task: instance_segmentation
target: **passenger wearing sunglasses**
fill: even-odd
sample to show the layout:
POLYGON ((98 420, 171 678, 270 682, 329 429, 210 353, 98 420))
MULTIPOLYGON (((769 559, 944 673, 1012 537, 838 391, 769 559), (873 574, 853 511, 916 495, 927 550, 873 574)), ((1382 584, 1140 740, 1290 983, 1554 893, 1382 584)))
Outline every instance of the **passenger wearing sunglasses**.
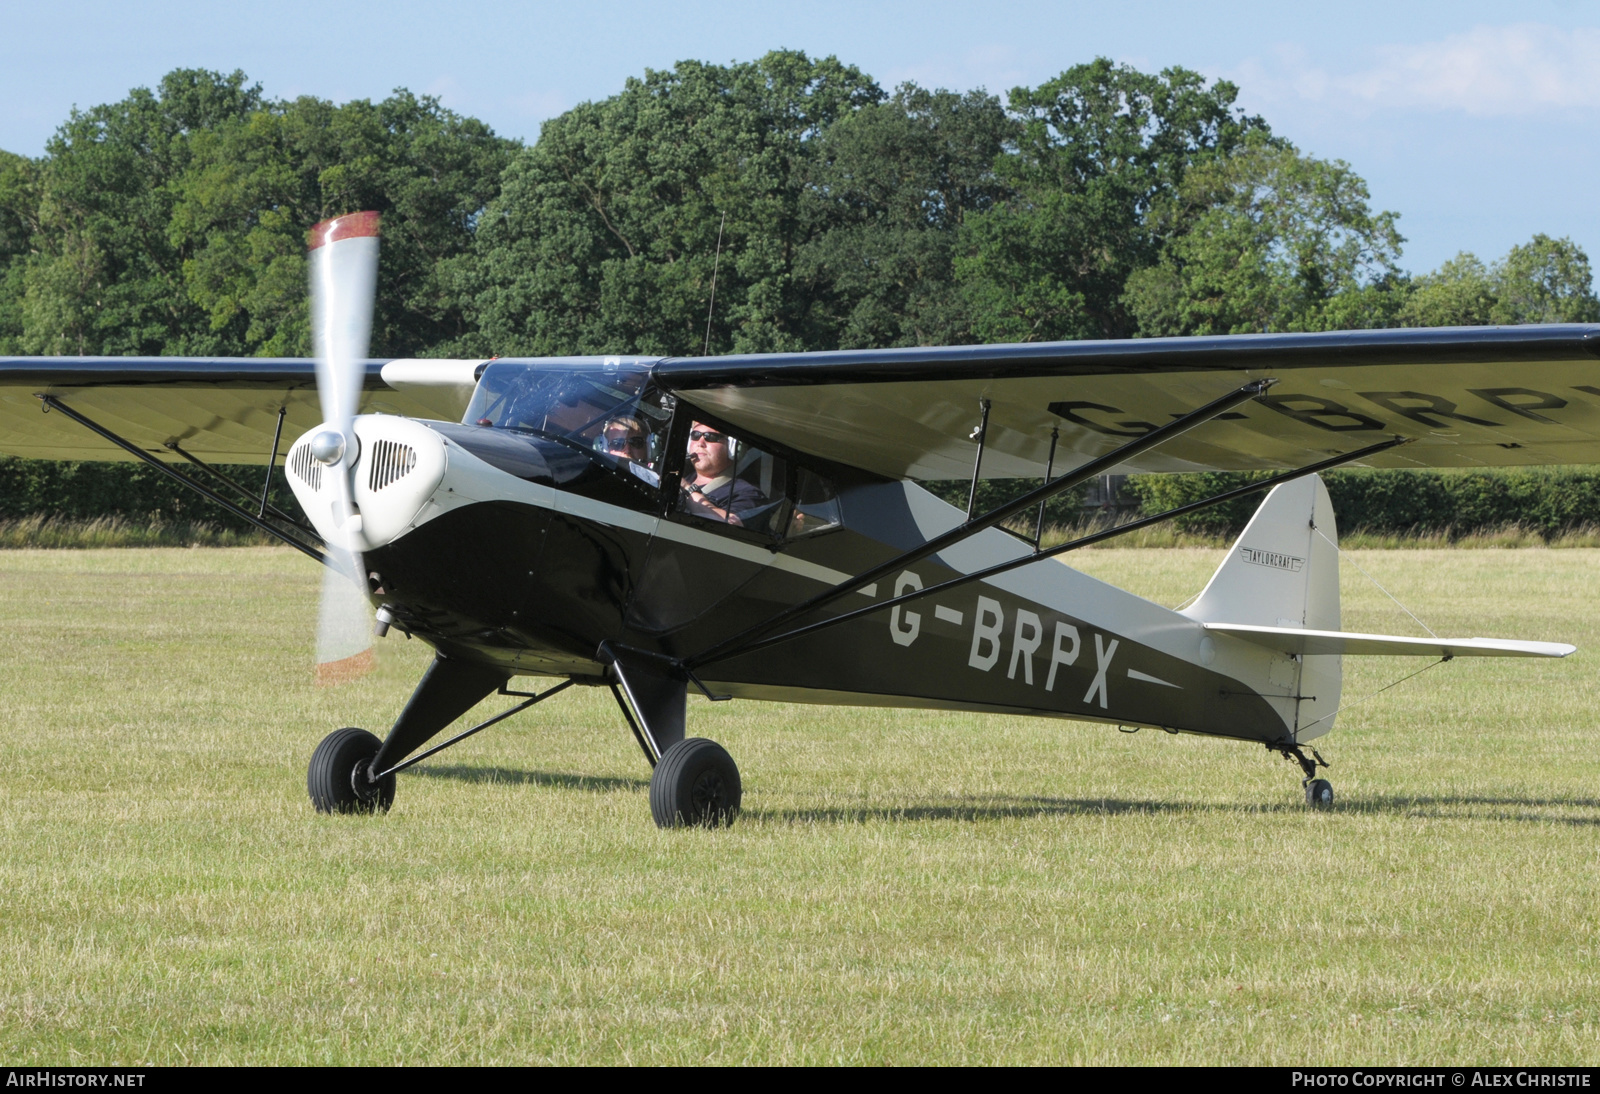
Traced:
POLYGON ((687 461, 684 471, 680 509, 706 518, 742 527, 741 515, 760 506, 764 501, 756 486, 733 475, 733 462, 728 435, 696 421, 690 431, 687 461))
POLYGON ((636 476, 653 485, 659 485, 659 476, 650 467, 649 439, 640 421, 634 417, 621 416, 610 419, 605 424, 601 441, 605 451, 636 476))

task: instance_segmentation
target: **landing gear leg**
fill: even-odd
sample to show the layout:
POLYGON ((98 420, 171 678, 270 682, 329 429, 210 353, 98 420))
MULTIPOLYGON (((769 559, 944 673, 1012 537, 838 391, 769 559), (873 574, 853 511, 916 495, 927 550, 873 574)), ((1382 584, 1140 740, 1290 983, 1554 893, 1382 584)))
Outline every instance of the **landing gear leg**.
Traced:
POLYGON ((660 827, 714 827, 731 824, 739 811, 743 790, 737 766, 724 748, 712 740, 685 737, 686 681, 673 674, 670 668, 628 651, 602 646, 602 655, 611 661, 612 690, 623 715, 652 768, 649 800, 654 821, 660 827))
POLYGON ((404 757, 505 683, 509 676, 504 671, 439 656, 430 666, 385 741, 362 729, 347 728, 334 731, 318 746, 309 765, 307 787, 315 809, 323 813, 387 812, 394 800, 396 781, 392 770, 404 757))
POLYGON ((1282 754, 1285 758, 1297 762, 1304 773, 1303 784, 1307 805, 1314 808, 1325 809, 1332 806, 1334 799, 1333 788, 1327 779, 1317 778, 1315 774, 1318 767, 1326 768, 1330 766, 1314 748, 1310 750, 1312 756, 1308 758, 1302 745, 1275 743, 1266 745, 1268 749, 1282 754))

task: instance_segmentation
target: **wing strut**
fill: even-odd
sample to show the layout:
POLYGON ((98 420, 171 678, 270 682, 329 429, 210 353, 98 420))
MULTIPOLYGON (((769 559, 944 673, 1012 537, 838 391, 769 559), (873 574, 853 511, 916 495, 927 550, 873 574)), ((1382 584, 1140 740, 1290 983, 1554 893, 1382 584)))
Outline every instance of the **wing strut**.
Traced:
POLYGON ((980 399, 981 419, 975 434, 977 445, 972 474, 967 509, 967 521, 971 521, 973 517, 983 455, 987 439, 987 433, 991 407, 991 400, 987 398, 980 399))
POLYGON ((241 507, 197 480, 186 475, 127 440, 64 404, 53 395, 38 394, 46 410, 55 409, 168 476, 239 517, 306 555, 332 567, 334 563, 327 554, 291 536, 241 507))
MULTIPOLYGON (((1396 437, 1390 440, 1321 461, 1158 514, 1072 540, 1060 545, 967 574, 921 589, 765 638, 754 637, 728 650, 728 642, 686 660, 684 665, 693 668, 707 662, 749 653, 876 612, 930 596, 973 581, 985 579, 1049 558, 1250 494, 1270 489, 1276 485, 1361 459, 1410 442, 1411 438, 1396 437)), ((758 635, 771 627, 765 623, 745 633, 758 635)))
POLYGON ((265 518, 268 507, 268 498, 271 486, 273 473, 276 463, 287 409, 286 402, 279 406, 273 442, 262 487, 258 516, 265 518))
POLYGON ((378 774, 368 773, 369 782, 374 783, 405 770, 479 732, 561 692, 574 685, 575 681, 569 678, 541 693, 512 692, 503 683, 495 694, 524 698, 523 702, 488 718, 474 726, 457 734, 446 741, 423 752, 397 763, 378 774))
MULTIPOLYGON (((710 661, 726 659, 733 651, 746 652, 755 640, 797 617, 835 601, 902 568, 940 552, 972 536, 1029 509, 1051 497, 1115 467, 1141 453, 1158 446, 1219 415, 1264 393, 1276 380, 1270 379, 1255 380, 1123 445, 976 518, 970 518, 949 531, 781 612, 683 661, 688 670, 710 661)), ((988 426, 986 408, 981 431, 988 426)), ((974 464, 974 487, 979 468, 974 464)))
MULTIPOLYGON (((1048 484, 1052 481, 1054 459, 1056 454, 1059 438, 1059 427, 1053 427, 1051 433, 1051 438, 1044 479, 1044 484, 1048 484)), ((1046 502, 1040 501, 1034 533, 1031 541, 1035 551, 1039 550, 1042 540, 1046 510, 1046 502)))
MULTIPOLYGON (((164 446, 188 462, 198 467, 214 478, 230 487, 237 493, 251 500, 255 500, 255 493, 211 465, 184 449, 177 440, 164 442, 164 446)), ((262 491, 261 509, 256 514, 264 519, 268 514, 309 534, 315 535, 314 529, 267 502, 266 498, 270 491, 272 464, 269 463, 267 478, 262 491)), ((276 440, 272 457, 275 461, 277 445, 276 440)))

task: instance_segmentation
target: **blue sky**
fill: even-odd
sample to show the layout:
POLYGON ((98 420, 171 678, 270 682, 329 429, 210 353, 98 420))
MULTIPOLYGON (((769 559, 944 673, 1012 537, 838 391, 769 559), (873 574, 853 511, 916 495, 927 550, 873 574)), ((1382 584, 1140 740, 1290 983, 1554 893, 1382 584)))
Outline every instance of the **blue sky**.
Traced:
POLYGON ((842 2, 510 3, 488 0, 358 2, 282 0, 263 6, 192 2, 142 3, 59 0, 49 5, 8 0, 0 49, 0 149, 36 156, 70 109, 113 100, 179 66, 244 71, 273 97, 380 98, 399 85, 438 96, 452 109, 482 118, 503 134, 534 141, 542 121, 579 102, 613 94, 627 77, 689 57, 718 62, 751 59, 772 48, 795 48, 856 63, 887 88, 903 80, 958 89, 1035 85, 1074 64, 1101 54, 1151 71, 1176 64, 1239 83, 1242 103, 1311 155, 1348 160, 1371 185, 1374 207, 1400 212, 1407 268, 1425 272, 1464 248, 1490 260, 1538 232, 1573 238, 1600 262, 1600 207, 1593 196, 1600 173, 1600 0, 1525 0, 1518 4, 1410 2, 1286 5, 1282 3, 964 3, 842 2))

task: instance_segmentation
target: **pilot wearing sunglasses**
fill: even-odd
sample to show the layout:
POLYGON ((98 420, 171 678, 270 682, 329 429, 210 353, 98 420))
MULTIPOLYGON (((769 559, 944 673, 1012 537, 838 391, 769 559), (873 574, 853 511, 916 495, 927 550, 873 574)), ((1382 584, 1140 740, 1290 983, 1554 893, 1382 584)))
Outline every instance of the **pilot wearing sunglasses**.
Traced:
POLYGON ((756 485, 735 477, 729 435, 696 421, 691 426, 680 508, 695 515, 742 527, 741 515, 760 506, 764 502, 756 485))

